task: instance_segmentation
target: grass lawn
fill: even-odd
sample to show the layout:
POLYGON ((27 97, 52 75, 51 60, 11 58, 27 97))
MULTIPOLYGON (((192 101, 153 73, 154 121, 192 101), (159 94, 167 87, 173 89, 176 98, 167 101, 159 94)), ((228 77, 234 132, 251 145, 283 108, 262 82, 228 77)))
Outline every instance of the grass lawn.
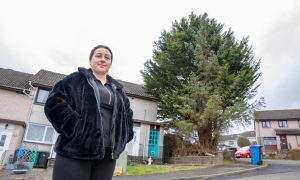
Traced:
POLYGON ((225 165, 235 163, 231 160, 223 160, 223 164, 225 165))
POLYGON ((201 165, 203 166, 197 165, 182 165, 168 164, 166 165, 133 165, 127 166, 127 170, 126 175, 138 175, 145 174, 162 173, 175 171, 184 170, 188 170, 199 169, 204 168, 211 167, 211 165, 201 165))

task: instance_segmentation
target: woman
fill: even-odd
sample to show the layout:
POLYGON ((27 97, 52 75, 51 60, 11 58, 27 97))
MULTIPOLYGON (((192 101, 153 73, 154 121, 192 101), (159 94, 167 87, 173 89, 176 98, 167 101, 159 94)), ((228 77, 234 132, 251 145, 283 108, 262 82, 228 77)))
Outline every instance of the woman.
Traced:
POLYGON ((55 148, 56 154, 57 152, 53 173, 53 180, 60 180, 71 179, 74 180, 105 180, 111 179, 114 171, 116 160, 124 149, 126 145, 133 137, 133 127, 132 112, 128 98, 122 90, 123 86, 107 74, 112 63, 113 58, 113 54, 110 48, 101 44, 92 49, 89 58, 91 69, 78 68, 78 72, 74 72, 56 84, 50 94, 45 105, 45 113, 48 119, 59 134, 55 148))

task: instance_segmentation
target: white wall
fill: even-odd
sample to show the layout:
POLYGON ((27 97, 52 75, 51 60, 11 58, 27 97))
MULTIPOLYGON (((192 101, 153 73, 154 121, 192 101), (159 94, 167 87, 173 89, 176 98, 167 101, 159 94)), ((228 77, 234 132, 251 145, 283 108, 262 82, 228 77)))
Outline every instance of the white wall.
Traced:
POLYGON ((29 122, 34 123, 50 126, 51 126, 51 124, 47 118, 46 117, 44 111, 44 106, 42 105, 33 104, 32 109, 31 115, 29 121, 29 122))
POLYGON ((153 101, 147 100, 142 99, 138 98, 129 97, 131 107, 133 111, 133 119, 149 121, 150 122, 156 122, 157 118, 157 103, 153 101))
POLYGON ((140 140, 141 140, 140 135, 141 134, 140 131, 140 126, 134 126, 133 128, 134 132, 134 136, 132 140, 128 143, 126 147, 126 151, 128 152, 128 155, 135 156, 139 156, 139 153, 140 143, 141 145, 140 140))
POLYGON ((140 143, 141 147, 140 149, 139 156, 142 156, 148 158, 148 142, 149 138, 150 126, 146 124, 141 124, 140 129, 140 143))
POLYGON ((237 143, 237 139, 233 140, 227 140, 223 141, 223 145, 224 144, 228 146, 234 147, 238 147, 237 143))
POLYGON ((0 112, 0 118, 3 119, 14 120, 21 121, 25 122, 29 112, 30 105, 32 100, 27 96, 21 93, 17 93, 13 91, 6 90, 0 89, 0 107, 1 105, 0 112))

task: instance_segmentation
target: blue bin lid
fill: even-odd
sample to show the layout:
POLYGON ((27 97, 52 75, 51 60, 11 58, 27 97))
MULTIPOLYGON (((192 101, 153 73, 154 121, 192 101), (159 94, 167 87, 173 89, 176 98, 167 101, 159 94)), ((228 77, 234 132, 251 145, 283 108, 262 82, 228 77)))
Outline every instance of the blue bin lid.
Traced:
POLYGON ((263 146, 259 145, 250 145, 250 149, 253 148, 261 148, 263 146))

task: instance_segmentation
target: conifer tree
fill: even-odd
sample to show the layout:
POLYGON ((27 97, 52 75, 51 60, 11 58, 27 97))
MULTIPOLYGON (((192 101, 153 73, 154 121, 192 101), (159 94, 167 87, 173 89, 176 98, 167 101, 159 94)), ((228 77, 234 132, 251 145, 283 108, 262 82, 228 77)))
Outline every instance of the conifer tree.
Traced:
POLYGON ((191 13, 188 18, 184 17, 178 22, 173 23, 170 31, 163 31, 160 38, 155 44, 155 48, 153 52, 153 59, 147 61, 144 68, 141 72, 143 76, 146 90, 160 99, 159 106, 159 117, 165 121, 166 127, 174 129, 177 134, 189 140, 193 140, 200 145, 201 151, 215 151, 220 137, 221 132, 225 131, 232 126, 232 122, 237 122, 245 125, 250 122, 254 109, 261 104, 261 100, 255 101, 253 99, 257 92, 258 85, 256 83, 261 74, 259 70, 260 61, 255 58, 251 48, 248 44, 248 38, 244 38, 240 41, 237 41, 231 29, 224 31, 223 24, 218 23, 215 19, 208 18, 207 13, 199 15, 191 13))

